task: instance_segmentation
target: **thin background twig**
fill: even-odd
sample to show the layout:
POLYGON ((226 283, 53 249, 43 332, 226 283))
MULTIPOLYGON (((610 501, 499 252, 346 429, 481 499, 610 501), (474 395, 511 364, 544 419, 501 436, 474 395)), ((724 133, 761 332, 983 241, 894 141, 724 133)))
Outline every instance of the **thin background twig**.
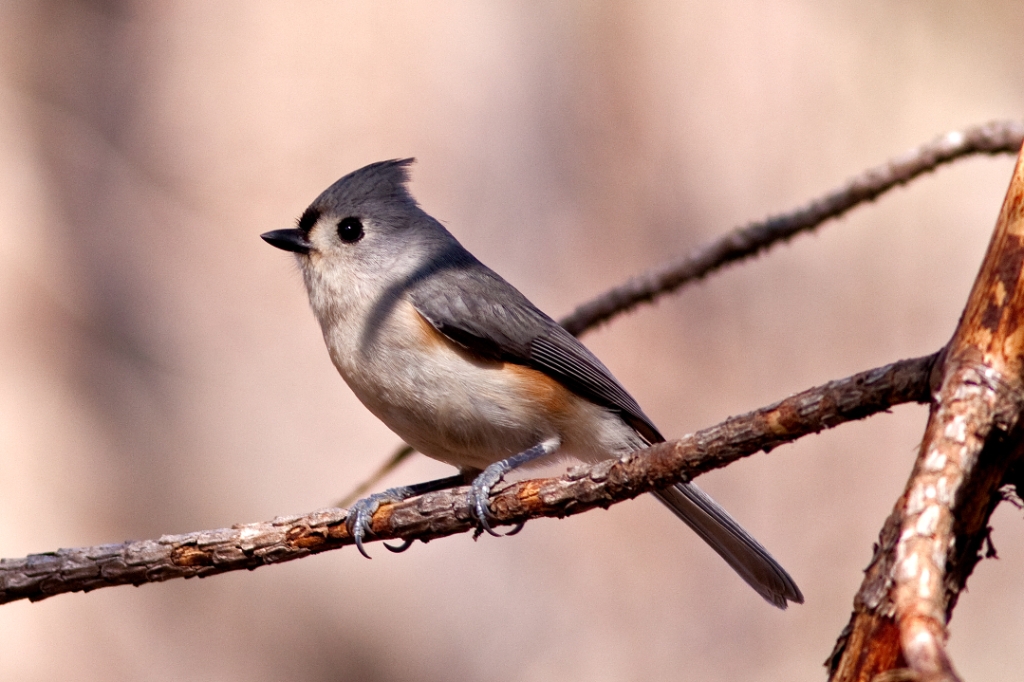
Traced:
POLYGON ((648 303, 689 283, 696 281, 725 266, 756 255, 772 246, 790 239, 800 233, 813 230, 829 219, 838 217, 850 210, 943 165, 972 155, 1015 153, 1024 139, 1024 121, 994 121, 986 124, 949 132, 882 165, 865 171, 837 188, 803 206, 735 230, 698 248, 685 258, 647 271, 579 306, 559 322, 570 332, 577 336, 643 303, 648 303))

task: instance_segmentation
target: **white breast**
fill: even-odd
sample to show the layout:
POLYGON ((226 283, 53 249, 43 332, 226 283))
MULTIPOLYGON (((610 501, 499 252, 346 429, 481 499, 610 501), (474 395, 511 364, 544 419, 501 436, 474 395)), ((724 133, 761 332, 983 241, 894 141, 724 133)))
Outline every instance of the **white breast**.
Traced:
POLYGON ((433 328, 406 299, 398 300, 370 339, 362 333, 371 310, 349 309, 343 320, 333 315, 320 319, 334 365, 365 406, 417 451, 460 468, 481 469, 494 462, 511 456, 554 436, 563 442, 560 453, 590 460, 620 455, 643 444, 639 437, 618 416, 578 396, 544 374, 519 365, 483 359, 466 351, 433 328))

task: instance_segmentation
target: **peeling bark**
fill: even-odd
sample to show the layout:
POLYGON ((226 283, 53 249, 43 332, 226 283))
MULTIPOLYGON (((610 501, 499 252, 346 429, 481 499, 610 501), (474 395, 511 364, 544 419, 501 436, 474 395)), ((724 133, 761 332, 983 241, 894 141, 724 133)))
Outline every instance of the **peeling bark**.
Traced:
POLYGON ((832 681, 867 681, 905 666, 916 681, 953 682, 960 680, 946 652, 947 626, 958 597, 981 554, 981 548, 988 535, 988 520, 1002 496, 1000 490, 1024 452, 1019 417, 1024 401, 1024 155, 1022 149, 987 253, 956 331, 935 371, 936 391, 924 437, 910 480, 881 533, 877 550, 855 601, 853 616, 828 663, 832 681))

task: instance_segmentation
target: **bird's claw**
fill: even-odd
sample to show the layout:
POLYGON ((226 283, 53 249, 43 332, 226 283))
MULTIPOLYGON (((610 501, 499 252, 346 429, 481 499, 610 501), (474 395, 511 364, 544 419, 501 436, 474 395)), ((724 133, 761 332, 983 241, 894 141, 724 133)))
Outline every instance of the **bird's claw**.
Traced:
POLYGON ((387 544, 386 542, 382 543, 385 548, 390 551, 394 553, 401 553, 405 551, 411 547, 414 541, 410 539, 403 539, 401 544, 396 546, 387 544))
POLYGON ((488 520, 493 517, 489 507, 489 499, 493 486, 502 480, 505 470, 501 461, 486 468, 471 484, 469 498, 470 514, 477 523, 479 529, 495 537, 511 536, 519 532, 525 524, 519 523, 509 533, 500 533, 494 530, 488 520))
POLYGON ((493 471, 492 467, 488 467, 473 481, 470 487, 469 500, 470 513, 480 529, 495 537, 501 536, 491 528, 488 518, 491 514, 489 507, 489 499, 492 486, 501 479, 501 473, 493 471))
MULTIPOLYGON (((483 530, 495 537, 502 536, 490 527, 488 517, 492 517, 488 502, 491 490, 495 485, 503 479, 504 475, 520 466, 555 452, 560 444, 560 438, 553 437, 515 455, 487 466, 472 483, 469 497, 470 513, 479 526, 474 540, 483 530)), ((505 535, 514 535, 523 529, 523 524, 519 523, 505 535)))
MULTIPOLYGON (((391 488, 358 500, 350 507, 346 521, 346 527, 360 553, 367 558, 370 558, 363 545, 363 539, 368 535, 373 535, 372 518, 381 505, 396 504, 413 497, 426 493, 450 488, 463 482, 462 474, 456 476, 408 486, 391 488)), ((384 545, 391 552, 403 552, 411 546, 412 541, 404 539, 401 545, 384 545)))
MULTIPOLYGON (((380 493, 376 493, 357 501, 350 507, 346 521, 346 527, 358 550, 365 558, 371 558, 365 549, 363 543, 364 536, 373 535, 372 524, 372 517, 382 504, 392 504, 400 502, 409 496, 405 488, 392 488, 380 493)), ((392 552, 403 552, 412 544, 408 541, 397 547, 385 545, 392 552)))
POLYGON ((379 508, 382 501, 379 494, 375 494, 357 501, 349 508, 346 523, 346 527, 358 550, 367 559, 371 558, 365 549, 363 543, 363 538, 367 535, 372 534, 372 528, 371 523, 373 515, 379 508))

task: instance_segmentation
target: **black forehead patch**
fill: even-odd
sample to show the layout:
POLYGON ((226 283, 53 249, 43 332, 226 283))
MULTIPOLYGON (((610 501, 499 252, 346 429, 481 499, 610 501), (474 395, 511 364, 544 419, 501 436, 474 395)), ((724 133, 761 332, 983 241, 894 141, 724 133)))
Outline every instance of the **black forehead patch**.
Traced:
POLYGON ((308 235, 308 234, 312 227, 316 224, 322 214, 318 209, 311 206, 304 211, 298 221, 298 226, 299 230, 308 235))

